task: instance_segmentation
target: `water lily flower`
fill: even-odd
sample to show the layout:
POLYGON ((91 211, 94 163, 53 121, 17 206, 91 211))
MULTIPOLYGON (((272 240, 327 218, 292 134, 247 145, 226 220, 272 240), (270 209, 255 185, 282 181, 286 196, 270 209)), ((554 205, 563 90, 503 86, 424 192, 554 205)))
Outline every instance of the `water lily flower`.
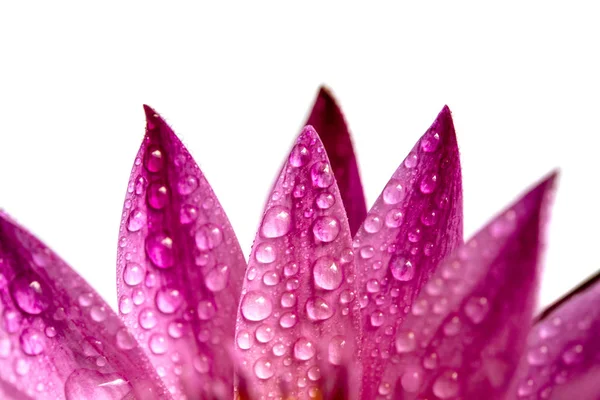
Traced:
POLYGON ((118 315, 58 256, 5 213, 0 213, 0 398, 7 399, 400 399, 600 399, 600 307, 600 287, 595 278, 534 319, 544 231, 556 174, 550 174, 494 218, 465 244, 462 235, 462 192, 459 154, 450 111, 446 106, 401 163, 368 213, 348 128, 330 93, 321 89, 307 125, 299 135, 269 195, 249 260, 245 259, 223 208, 192 157, 162 118, 146 105, 147 131, 132 170, 122 215, 117 258, 118 315))

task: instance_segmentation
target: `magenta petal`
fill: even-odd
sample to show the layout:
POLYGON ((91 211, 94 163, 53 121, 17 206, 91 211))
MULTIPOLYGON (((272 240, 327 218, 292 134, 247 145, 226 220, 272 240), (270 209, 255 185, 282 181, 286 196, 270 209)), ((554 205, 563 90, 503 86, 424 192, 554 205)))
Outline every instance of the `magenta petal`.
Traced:
POLYGON ((460 247, 441 263, 413 304, 405 320, 395 335, 395 350, 380 382, 379 393, 389 391, 404 399, 425 398, 452 399, 503 399, 525 344, 527 327, 530 323, 537 289, 541 239, 547 208, 547 200, 552 191, 555 176, 552 175, 529 192, 485 227, 468 242, 460 247))
POLYGON ((5 214, 0 213, 0 302, 2 313, 0 336, 0 394, 2 398, 71 399, 81 399, 80 393, 85 393, 87 398, 120 399, 126 396, 134 396, 141 399, 169 398, 149 361, 113 311, 88 284, 46 246, 14 222, 5 214))
POLYGON ((120 316, 133 331, 171 392, 177 396, 186 395, 190 398, 202 398, 225 397, 233 394, 233 366, 229 357, 234 336, 235 318, 243 276, 246 264, 234 233, 222 208, 206 179, 188 152, 166 123, 150 107, 145 107, 147 119, 147 133, 133 167, 126 198, 120 232, 117 273, 120 316))
POLYGON ((354 246, 356 257, 365 339, 363 343, 363 398, 375 398, 378 392, 379 376, 390 360, 390 355, 393 351, 393 335, 416 297, 441 260, 462 242, 462 187, 459 156, 450 110, 445 106, 434 122, 398 168, 373 206, 355 237, 354 246))
MULTIPOLYGON (((353 255, 351 249, 351 237, 344 207, 324 148, 315 130, 309 126, 302 131, 271 193, 252 251, 244 284, 236 332, 236 349, 242 361, 241 373, 247 378, 249 390, 255 398, 284 395, 305 398, 320 393, 322 385, 320 363, 323 359, 332 364, 351 364, 352 373, 360 374, 360 365, 356 363, 354 351, 360 328, 355 302, 353 255)), ((354 379, 354 385, 360 385, 360 379, 354 379)))
POLYGON ((330 92, 326 88, 322 87, 319 92, 311 113, 305 125, 312 125, 319 134, 326 151, 335 176, 340 193, 348 218, 351 234, 354 235, 365 218, 366 212, 366 204, 362 185, 351 139, 349 130, 341 110, 330 92))
POLYGON ((527 347, 514 380, 510 398, 527 400, 532 399, 571 400, 592 400, 600 398, 600 341, 599 337, 600 327, 600 282, 597 277, 590 284, 578 289, 544 316, 533 328, 529 334, 527 347))

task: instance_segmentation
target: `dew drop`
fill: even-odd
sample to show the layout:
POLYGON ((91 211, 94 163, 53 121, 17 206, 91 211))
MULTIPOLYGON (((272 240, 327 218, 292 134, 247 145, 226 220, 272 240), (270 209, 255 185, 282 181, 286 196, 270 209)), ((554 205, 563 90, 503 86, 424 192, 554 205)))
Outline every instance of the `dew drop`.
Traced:
POLYGON ((147 170, 151 172, 159 172, 163 168, 164 162, 164 158, 163 153, 160 147, 156 146, 150 146, 147 151, 144 164, 147 170))
POLYGON ((312 342, 305 338, 301 337, 295 342, 293 350, 295 358, 299 360, 304 361, 308 360, 314 357, 316 353, 316 349, 312 342))
POLYGON ((280 343, 273 345, 272 351, 275 356, 280 357, 284 355, 286 351, 286 347, 284 344, 280 343))
POLYGON ((154 334, 150 336, 149 343, 149 347, 153 354, 160 355, 166 353, 168 349, 168 343, 167 339, 164 335, 160 334, 154 334))
POLYGON ((155 298, 155 302, 157 307, 162 313, 167 314, 172 314, 180 307, 183 302, 183 296, 179 290, 171 288, 162 288, 157 291, 155 298))
POLYGON ((378 387, 378 393, 383 396, 386 396, 390 394, 391 392, 391 387, 390 383, 386 382, 381 382, 379 386, 378 387))
POLYGON ((41 354, 44 350, 45 346, 45 338, 43 334, 39 331, 33 328, 29 328, 24 330, 21 334, 19 339, 21 348, 24 353, 28 355, 37 355, 41 354))
POLYGON ((128 218, 127 225, 127 229, 131 232, 137 232, 143 228, 146 224, 146 214, 142 210, 138 209, 133 209, 130 213, 128 218))
POLYGON ((261 343, 267 343, 273 339, 275 335, 275 331, 274 330, 270 325, 266 324, 262 324, 256 329, 255 334, 255 336, 257 340, 261 343))
POLYGON ((249 332, 245 330, 240 330, 237 335, 236 342, 239 348, 243 350, 247 350, 251 348, 253 344, 254 340, 252 336, 249 332))
POLYGON ((327 290, 335 290, 340 286, 343 280, 343 274, 340 266, 338 266, 334 259, 328 256, 324 256, 315 261, 313 269, 313 275, 314 283, 320 288, 327 290))
POLYGON ((383 312, 379 310, 377 310, 371 314, 370 319, 371 325, 374 327, 378 327, 382 326, 385 321, 385 316, 383 312))
POLYGON ((316 198, 315 203, 317 207, 321 209, 326 210, 332 207, 335 203, 335 198, 331 193, 327 192, 324 192, 319 194, 316 198))
POLYGON ((328 216, 320 217, 315 221, 313 227, 313 232, 315 239, 319 241, 328 243, 334 241, 340 233, 340 225, 339 221, 336 217, 328 216))
POLYGON ((437 210, 433 209, 432 209, 424 211, 421 217, 421 222, 426 226, 432 226, 436 224, 438 219, 438 214, 437 210))
POLYGON ((245 294, 241 304, 242 315, 249 321, 262 321, 271 315, 272 309, 272 303, 268 296, 264 293, 259 291, 250 291, 245 294))
POLYGON ((272 262, 276 260, 277 256, 276 250, 269 242, 264 242, 259 244, 256 248, 255 256, 256 260, 260 263, 267 264, 272 262))
POLYGON ((425 175, 420 184, 420 188, 421 192, 425 194, 429 194, 433 192, 435 189, 437 185, 437 181, 438 179, 436 174, 432 173, 425 175))
POLYGON ((160 210, 164 208, 168 204, 169 200, 169 190, 167 186, 158 182, 154 182, 149 185, 147 195, 148 204, 155 210, 160 210))
POLYGON ((267 271, 263 276, 263 283, 267 286, 273 286, 277 285, 280 281, 280 277, 278 272, 273 270, 274 271, 267 271))
POLYGON ((288 233, 291 227, 291 215, 290 211, 287 207, 279 206, 274 206, 267 210, 264 217, 261 228, 261 235, 265 238, 276 238, 281 237, 288 233))
POLYGON ((420 368, 410 367, 403 373, 401 380, 401 384, 404 390, 411 393, 414 393, 418 391, 423 381, 423 372, 420 368))
POLYGON ((478 324, 482 322, 486 316, 489 310, 489 306, 488 301, 485 297, 474 297, 469 299, 465 305, 464 311, 466 315, 474 324, 478 324))
POLYGON ((222 264, 220 264, 211 269, 206 276, 205 281, 207 288, 213 292, 217 292, 223 290, 227 285, 229 278, 229 266, 222 264))
POLYGON ((133 304, 132 299, 125 295, 122 295, 119 300, 119 309, 120 313, 126 315, 130 313, 133 309, 133 304))
POLYGON ((198 316, 200 320, 209 320, 213 318, 216 313, 216 307, 214 303, 212 301, 208 300, 203 300, 198 303, 197 310, 198 316))
POLYGON ((142 310, 139 314, 139 323, 142 328, 146 329, 150 329, 154 328, 157 324, 158 322, 156 314, 154 310, 147 308, 142 310))
POLYGON ((195 235, 195 239, 196 245, 200 250, 205 251, 211 250, 215 248, 221 244, 223 240, 223 235, 221 229, 215 225, 211 223, 207 223, 199 228, 195 235))
POLYGON ((291 312, 287 312, 281 315, 279 322, 281 327, 286 329, 295 326, 297 322, 297 317, 295 313, 291 312))
POLYGON ((527 354, 527 360, 530 365, 537 366, 545 365, 550 360, 548 347, 545 345, 543 345, 530 349, 527 354))
POLYGON ((312 165, 311 170, 311 178, 313 186, 321 188, 327 188, 333 184, 334 180, 334 176, 331 170, 331 166, 326 162, 321 161, 316 163, 312 165))
POLYGON ((582 361, 583 359, 583 346, 580 344, 576 344, 569 347, 563 352, 562 357, 563 362, 567 365, 573 365, 582 361))
POLYGON ((403 331, 398 333, 397 338, 396 336, 395 346, 398 353, 408 353, 413 351, 416 347, 416 340, 414 332, 410 331, 403 331))
POLYGON ((433 384, 432 389, 434 394, 440 399, 447 399, 452 398, 457 396, 459 391, 458 375, 456 372, 446 371, 437 378, 433 384))
POLYGON ((432 152, 436 151, 439 145, 440 141, 440 137, 438 133, 433 131, 431 131, 426 134, 421 140, 421 147, 423 151, 431 153, 432 152))
POLYGON ((189 224, 195 221, 198 217, 198 210, 195 206, 187 204, 181 206, 179 217, 181 223, 184 224, 189 224))
POLYGON ((399 181, 392 179, 386 186, 382 194, 384 202, 387 204, 392 205, 399 203, 403 199, 405 194, 404 189, 402 185, 399 181))
POLYGON ((390 262, 389 268, 394 278, 399 281, 408 281, 412 280, 415 274, 415 269, 411 262, 403 257, 395 256, 390 262))
POLYGON ((412 152, 411 151, 404 161, 404 164, 406 168, 415 168, 418 162, 418 157, 416 153, 412 152))
POLYGON ((132 389, 129 383, 119 375, 113 373, 107 374, 103 374, 98 371, 83 368, 75 371, 70 374, 65 382, 64 389, 64 393, 66 400, 94 399, 115 399, 126 398, 132 389))
POLYGON ((375 214, 369 214, 366 218, 363 224, 365 231, 369 233, 375 233, 379 232, 382 227, 383 223, 383 222, 379 216, 375 214))
POLYGON ((208 373, 210 370, 210 361, 207 356, 203 355, 204 354, 200 354, 196 356, 195 356, 192 362, 195 370, 199 373, 201 374, 208 373))
POLYGON ((191 176, 185 176, 178 182, 177 186, 178 192, 182 195, 189 195, 195 191, 198 187, 198 181, 195 177, 191 176))
POLYGON ((331 340, 328 346, 328 358, 330 363, 334 365, 342 365, 346 355, 346 339, 342 336, 334 336, 331 340))
POLYGON ((306 303, 306 311, 308 316, 310 320, 316 321, 327 320, 333 316, 333 310, 329 305, 323 298, 319 297, 314 297, 309 299, 306 303))
POLYGON ((293 262, 289 263, 284 267, 284 274, 287 278, 288 277, 292 276, 298 273, 298 264, 293 262))
POLYGON ((254 365, 253 369, 256 376, 260 379, 265 380, 270 378, 275 374, 275 369, 271 361, 267 357, 262 357, 257 360, 254 365))
POLYGON ((394 208, 387 212, 385 219, 385 223, 387 227, 391 228, 395 228, 399 227, 402 223, 403 219, 403 214, 400 209, 394 208))
POLYGON ((308 149, 303 145, 299 144, 295 145, 290 154, 289 159, 289 163, 294 167, 300 167, 305 165, 309 161, 310 157, 310 153, 308 149))
POLYGON ((173 241, 170 236, 164 232, 160 231, 149 235, 146 239, 145 247, 146 253, 154 265, 159 268, 169 268, 173 266, 175 261, 173 246, 173 241))
POLYGON ((101 305, 103 306, 93 306, 90 311, 90 317, 96 322, 101 322, 105 320, 107 318, 108 314, 105 306, 101 305))
POLYGON ((143 267, 136 263, 127 263, 123 271, 123 279, 126 284, 130 286, 135 286, 139 284, 143 281, 145 275, 145 271, 143 267))
POLYGON ((296 303, 297 299, 295 294, 290 292, 284 292, 281 296, 280 303, 282 307, 287 308, 293 307, 296 303))
POLYGON ((44 311, 49 307, 50 301, 48 290, 38 279, 24 275, 20 275, 11 282, 10 291, 13 299, 19 308, 26 313, 34 315, 38 315, 44 311))
POLYGON ((182 337, 185 331, 185 327, 184 322, 183 322, 179 320, 175 320, 175 321, 170 322, 167 328, 167 331, 170 337, 177 339, 182 337))

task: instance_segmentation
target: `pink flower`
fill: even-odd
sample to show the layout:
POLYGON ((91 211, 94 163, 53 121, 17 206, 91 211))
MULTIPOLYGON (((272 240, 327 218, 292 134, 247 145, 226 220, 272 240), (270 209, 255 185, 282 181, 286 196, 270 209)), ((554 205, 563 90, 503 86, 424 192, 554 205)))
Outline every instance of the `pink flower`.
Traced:
POLYGON ((462 190, 458 148, 449 109, 444 107, 435 121, 401 163, 368 214, 352 145, 342 114, 327 91, 321 89, 307 127, 301 131, 270 193, 248 263, 244 258, 232 227, 204 175, 168 125, 147 106, 147 132, 133 166, 122 217, 117 259, 118 317, 93 289, 50 250, 7 215, 0 213, 0 397, 10 399, 227 399, 235 396, 245 399, 596 399, 600 397, 599 284, 591 281, 535 319, 534 314, 544 229, 556 174, 547 177, 502 212, 465 244, 462 237, 462 190))

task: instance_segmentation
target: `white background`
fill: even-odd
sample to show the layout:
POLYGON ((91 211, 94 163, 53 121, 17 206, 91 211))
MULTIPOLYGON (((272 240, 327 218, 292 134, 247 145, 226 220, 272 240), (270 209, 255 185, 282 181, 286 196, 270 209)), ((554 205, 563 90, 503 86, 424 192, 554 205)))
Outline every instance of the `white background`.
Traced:
POLYGON ((295 6, 263 2, 232 3, 220 2, 218 6, 139 2, 72 2, 0 2, 0 205, 36 233, 90 281, 111 304, 116 305, 115 260, 119 220, 129 172, 144 133, 143 103, 148 103, 164 115, 189 148, 216 191, 248 255, 266 194, 322 82, 330 86, 338 98, 353 132, 368 201, 372 204, 386 181, 445 103, 453 110, 462 157, 467 237, 521 192, 556 166, 561 168, 562 175, 551 227, 540 303, 547 304, 599 268, 598 154, 600 73, 598 12, 585 3, 565 2, 560 7, 546 2, 489 7, 478 4, 421 3, 410 6, 303 2, 295 6))

